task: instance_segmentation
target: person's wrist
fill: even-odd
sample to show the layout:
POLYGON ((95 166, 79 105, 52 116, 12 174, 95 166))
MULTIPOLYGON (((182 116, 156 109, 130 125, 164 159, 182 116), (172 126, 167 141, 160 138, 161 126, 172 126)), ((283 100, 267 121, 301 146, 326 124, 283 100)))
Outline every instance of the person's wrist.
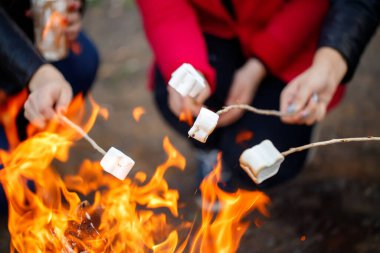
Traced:
POLYGON ((50 64, 42 64, 37 70, 32 77, 29 83, 28 84, 28 88, 31 92, 34 91, 42 86, 46 85, 46 83, 50 81, 49 80, 53 81, 58 79, 62 79, 64 80, 63 76, 55 67, 50 64))
POLYGON ((317 67, 323 73, 328 77, 329 82, 338 85, 342 80, 348 69, 347 63, 346 62, 339 52, 332 48, 327 47, 323 47, 318 49, 315 55, 313 62, 313 67, 317 67))
POLYGON ((264 78, 266 76, 267 72, 267 71, 264 65, 261 61, 256 58, 251 58, 249 59, 248 59, 244 67, 250 73, 255 76, 260 78, 264 78))

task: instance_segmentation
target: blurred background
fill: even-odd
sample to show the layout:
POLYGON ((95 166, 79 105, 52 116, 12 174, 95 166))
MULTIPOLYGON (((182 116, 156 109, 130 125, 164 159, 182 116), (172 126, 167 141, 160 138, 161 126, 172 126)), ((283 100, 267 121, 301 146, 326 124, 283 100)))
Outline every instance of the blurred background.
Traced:
MULTIPOLYGON (((373 253, 380 252, 380 143, 357 143, 319 148, 310 153, 307 166, 299 177, 291 182, 266 191, 273 201, 270 207, 270 218, 265 220, 260 228, 252 225, 242 240, 239 252, 265 253, 270 252, 282 253, 297 252, 344 252, 373 253)), ((171 187, 179 190, 181 195, 180 201, 185 204, 181 211, 187 220, 193 220, 196 214, 201 214, 194 201, 196 167, 189 144, 165 125, 155 108, 150 94, 146 87, 147 79, 147 71, 150 65, 151 53, 144 36, 136 7, 131 0, 90 1, 84 21, 86 31, 96 44, 101 54, 101 66, 92 95, 98 103, 109 110, 110 114, 109 120, 99 119, 89 134, 104 147, 115 146, 136 160, 134 171, 142 170, 150 175, 166 157, 161 145, 164 136, 168 136, 172 142, 186 157, 188 163, 185 173, 174 170, 169 172, 167 178, 171 187), (132 109, 138 106, 144 107, 146 111, 138 124, 132 117, 132 109)), ((344 102, 319 125, 315 131, 314 140, 372 135, 380 137, 380 63, 380 34, 376 35, 367 49, 354 79, 350 84, 344 102)), ((98 160, 102 158, 85 141, 80 141, 74 147, 68 164, 57 166, 62 173, 75 173, 83 159, 98 160)), ((6 231, 6 221, 3 217, 1 229, 0 252, 7 252, 9 240, 6 231)))

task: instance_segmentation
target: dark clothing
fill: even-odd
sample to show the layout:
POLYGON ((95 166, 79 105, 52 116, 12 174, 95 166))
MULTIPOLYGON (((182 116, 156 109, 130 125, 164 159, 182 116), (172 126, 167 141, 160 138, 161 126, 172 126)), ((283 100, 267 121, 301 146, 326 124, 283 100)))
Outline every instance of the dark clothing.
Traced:
MULTIPOLYGON (((292 147, 303 145, 310 142, 312 127, 306 126, 283 124, 279 118, 259 115, 251 113, 245 113, 243 117, 235 123, 227 127, 216 129, 210 136, 205 144, 189 138, 196 148, 207 149, 218 149, 222 151, 224 161, 233 174, 233 183, 238 186, 242 187, 253 186, 252 181, 239 166, 239 157, 244 150, 257 144, 266 139, 270 139, 280 151, 284 151, 292 147), (242 131, 251 131, 254 135, 252 139, 241 143, 236 143, 236 138, 242 131)), ((205 105, 212 110, 215 111, 223 107, 235 72, 239 68, 245 63, 245 59, 238 41, 236 40, 226 40, 210 36, 206 36, 206 42, 208 50, 208 55, 210 63, 215 69, 217 74, 217 87, 216 92, 206 101, 205 105)), ((179 122, 178 118, 173 114, 168 106, 168 95, 165 82, 160 72, 156 70, 155 78, 156 86, 154 93, 155 100, 160 112, 167 122, 183 136, 188 137, 187 133, 190 127, 185 123, 179 122)), ((268 76, 261 84, 252 103, 254 107, 269 109, 278 109, 280 94, 285 85, 281 80, 272 76, 268 76)), ((280 170, 276 176, 260 185, 262 187, 278 183, 294 177, 301 169, 304 163, 307 153, 303 152, 295 155, 287 157, 280 170)))
POLYGON ((5 12, 0 5, 0 81, 0 89, 4 90, 8 94, 14 94, 22 90, 28 83, 32 76, 41 65, 45 63, 45 62, 34 47, 31 41, 25 34, 5 12))
POLYGON ((380 0, 333 0, 331 8, 323 28, 319 44, 320 47, 327 46, 335 49, 341 53, 348 65, 348 71, 343 80, 343 83, 350 81, 352 78, 359 62, 361 56, 368 43, 374 34, 380 22, 380 0))

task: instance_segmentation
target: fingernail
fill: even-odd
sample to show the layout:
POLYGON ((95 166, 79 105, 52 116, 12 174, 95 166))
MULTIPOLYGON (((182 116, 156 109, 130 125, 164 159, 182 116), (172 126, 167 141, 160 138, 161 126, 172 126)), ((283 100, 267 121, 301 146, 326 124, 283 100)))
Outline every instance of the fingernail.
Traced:
POLYGON ((287 113, 295 113, 297 108, 296 104, 292 104, 288 106, 287 109, 287 113))
POLYGON ((304 119, 308 118, 310 114, 309 113, 308 111, 305 111, 301 112, 301 118, 304 119))

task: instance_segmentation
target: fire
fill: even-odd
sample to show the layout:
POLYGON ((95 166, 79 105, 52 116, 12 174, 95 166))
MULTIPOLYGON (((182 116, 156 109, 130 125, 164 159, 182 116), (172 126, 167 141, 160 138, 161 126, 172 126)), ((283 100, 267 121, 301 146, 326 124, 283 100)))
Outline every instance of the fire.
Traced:
POLYGON ((67 18, 61 13, 57 11, 54 11, 49 17, 46 22, 46 24, 42 32, 42 38, 45 39, 48 37, 49 33, 54 32, 63 33, 64 28, 67 26, 68 22, 67 23, 67 18))
POLYGON ((146 112, 144 108, 140 106, 134 108, 132 113, 133 117, 137 123, 138 122, 139 122, 141 118, 146 112))
POLYGON ((191 248, 191 253, 199 253, 217 252, 223 253, 236 252, 240 243, 242 237, 248 228, 249 223, 242 221, 250 211, 257 210, 263 215, 267 217, 269 216, 266 206, 270 203, 270 199, 263 193, 258 191, 252 191, 238 190, 233 193, 228 193, 219 188, 217 183, 221 181, 221 154, 218 157, 218 163, 216 167, 205 179, 201 184, 200 188, 202 193, 202 224, 196 235, 191 248), (221 207, 219 212, 214 216, 213 207, 218 202, 221 207))
MULTIPOLYGON (((134 177, 121 181, 103 172, 98 161, 84 160, 77 175, 70 175, 62 179, 51 166, 52 161, 56 159, 63 161, 68 159, 69 149, 80 136, 75 132, 54 119, 42 133, 30 126, 28 130, 30 137, 9 152, 0 151, 0 157, 4 167, 0 172, 0 179, 9 202, 9 218, 8 225, 11 236, 11 252, 86 252, 90 253, 105 252, 188 252, 235 252, 238 248, 241 239, 250 223, 243 220, 250 211, 257 210, 265 216, 269 216, 266 208, 270 199, 261 192, 251 192, 240 190, 234 193, 226 193, 219 188, 217 183, 220 179, 220 159, 217 167, 203 182, 201 186, 203 201, 208 201, 212 205, 219 201, 224 208, 215 216, 207 206, 202 212, 202 222, 196 234, 192 234, 195 223, 182 220, 178 208, 179 192, 170 188, 165 178, 166 172, 173 167, 183 171, 186 166, 186 159, 171 143, 166 136, 163 141, 163 148, 167 156, 166 162, 158 166, 153 176, 149 178, 144 172, 138 171, 134 177), (168 217, 178 221, 177 225, 169 224, 168 217), (83 201, 80 196, 88 200, 83 201)), ((91 99, 92 113, 83 121, 86 116, 83 97, 76 97, 66 115, 88 132, 95 122, 97 115, 108 116, 107 112, 91 99)))
POLYGON ((192 126, 194 122, 193 116, 190 110, 184 109, 186 110, 184 110, 180 113, 179 118, 180 122, 184 122, 188 124, 190 126, 192 126))
POLYGON ((248 141, 252 139, 254 137, 254 133, 252 131, 246 130, 242 130, 244 131, 239 132, 236 137, 235 140, 237 144, 243 144, 243 143, 248 141))

